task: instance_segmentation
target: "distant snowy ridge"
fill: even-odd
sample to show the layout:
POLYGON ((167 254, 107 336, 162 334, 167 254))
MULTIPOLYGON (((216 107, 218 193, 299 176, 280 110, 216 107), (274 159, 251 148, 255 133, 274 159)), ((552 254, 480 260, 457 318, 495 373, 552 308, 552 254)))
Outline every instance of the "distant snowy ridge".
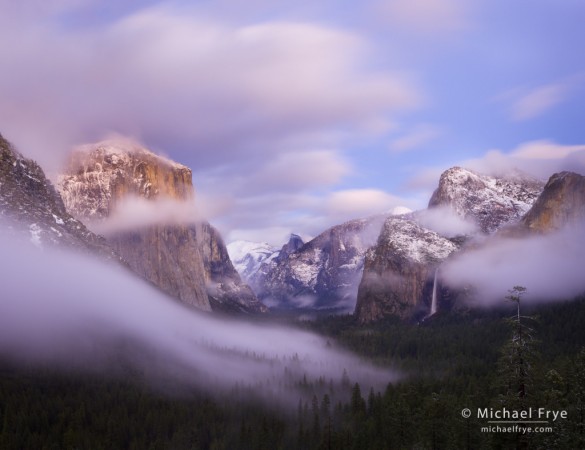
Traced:
POLYGON ((249 280, 260 268, 262 264, 269 263, 279 256, 280 251, 276 248, 266 243, 260 243, 242 240, 234 241, 227 245, 227 250, 234 267, 245 280, 249 280))

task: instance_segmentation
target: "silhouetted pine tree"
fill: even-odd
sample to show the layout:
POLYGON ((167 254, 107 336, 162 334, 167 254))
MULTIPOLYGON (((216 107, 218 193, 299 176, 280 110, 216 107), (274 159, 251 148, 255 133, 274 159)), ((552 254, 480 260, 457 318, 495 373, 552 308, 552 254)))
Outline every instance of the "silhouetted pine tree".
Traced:
MULTIPOLYGON (((516 304, 516 314, 506 320, 512 331, 511 339, 504 345, 499 363, 499 374, 498 381, 503 392, 499 398, 499 408, 505 408, 512 411, 526 411, 530 405, 530 397, 532 396, 533 378, 532 370, 536 357, 534 330, 526 324, 530 320, 534 320, 533 316, 521 316, 521 299, 527 288, 520 286, 514 286, 505 298, 509 301, 516 304)), ((521 430, 525 426, 520 424, 521 429, 516 436, 516 448, 521 449, 528 447, 528 435, 521 430)))

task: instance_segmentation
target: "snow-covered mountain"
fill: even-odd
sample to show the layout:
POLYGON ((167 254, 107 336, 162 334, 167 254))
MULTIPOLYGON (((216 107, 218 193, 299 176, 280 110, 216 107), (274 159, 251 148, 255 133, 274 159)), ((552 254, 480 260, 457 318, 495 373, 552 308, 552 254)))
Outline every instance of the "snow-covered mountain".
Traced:
POLYGON ((492 235, 501 229, 518 223, 534 204, 544 187, 544 183, 518 172, 499 177, 489 176, 459 167, 446 170, 441 176, 438 187, 430 198, 428 210, 416 212, 399 218, 387 220, 376 245, 367 253, 364 274, 360 285, 355 313, 361 323, 373 321, 391 315, 396 315, 404 319, 419 318, 453 303, 457 293, 449 291, 448 287, 441 287, 440 265, 445 259, 467 249, 463 242, 470 241, 473 246, 475 234, 492 235), (461 231, 466 237, 462 239, 459 233, 448 233, 450 227, 461 231), (434 291, 436 304, 431 308, 434 291), (460 223, 454 224, 453 217, 460 219, 460 223), (435 231, 425 228, 432 227, 435 231), (433 214, 440 210, 440 214, 433 214))
POLYGON ((249 278, 250 284, 261 299, 273 307, 351 311, 357 303, 356 314, 363 323, 393 314, 406 318, 429 310, 435 270, 447 256, 459 251, 465 241, 472 239, 475 234, 491 234, 507 224, 516 223, 530 208, 542 190, 544 183, 519 173, 498 177, 483 175, 463 168, 455 167, 444 172, 426 210, 397 215, 390 214, 355 220, 330 228, 286 257, 259 250, 254 257, 251 253, 247 262, 254 272, 249 278))
POLYGON ((260 243, 242 240, 234 241, 227 245, 227 249, 231 260, 235 268, 243 279, 248 282, 258 271, 262 264, 270 263, 276 257, 280 254, 280 250, 266 243, 260 243))
POLYGON ((350 221, 333 227, 325 231, 312 240, 300 246, 300 238, 293 235, 277 256, 268 263, 262 265, 250 281, 260 299, 270 306, 280 308, 324 309, 342 311, 352 311, 357 297, 357 289, 363 268, 363 262, 366 250, 375 243, 384 218, 380 216, 350 221))
POLYGON ((501 177, 496 177, 482 174, 459 167, 454 167, 447 170, 441 175, 438 188, 434 192, 429 202, 429 209, 440 207, 448 207, 460 218, 474 222, 483 233, 490 234, 496 231, 504 225, 520 219, 531 207, 543 189, 544 183, 525 174, 517 172, 501 177))
POLYGON ((95 254, 110 260, 120 262, 121 258, 109 248, 104 238, 93 233, 82 223, 67 212, 62 200, 52 184, 46 177, 43 171, 37 163, 24 157, 18 152, 0 134, 0 212, 1 232, 17 239, 27 240, 36 246, 63 246, 87 253, 95 254))
POLYGON ((301 248, 304 244, 303 240, 299 235, 292 233, 288 241, 279 249, 268 244, 241 240, 228 244, 228 251, 235 268, 246 282, 253 286, 257 285, 261 286, 266 273, 291 254, 301 248))
POLYGON ((433 285, 437 279, 435 275, 440 263, 459 248, 457 244, 441 236, 435 232, 422 227, 416 223, 403 217, 390 217, 385 222, 376 244, 366 254, 363 274, 359 287, 355 315, 361 323, 374 321, 390 315, 396 315, 402 318, 409 318, 419 311, 423 313, 431 311, 433 285))

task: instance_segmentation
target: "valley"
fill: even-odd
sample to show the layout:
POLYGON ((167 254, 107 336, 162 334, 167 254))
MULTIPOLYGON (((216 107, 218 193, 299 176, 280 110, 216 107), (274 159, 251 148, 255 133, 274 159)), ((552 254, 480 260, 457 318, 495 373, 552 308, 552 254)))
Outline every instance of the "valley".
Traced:
POLYGON ((306 241, 294 233, 280 249, 265 243, 237 241, 226 246, 219 232, 197 213, 190 169, 122 141, 93 144, 75 152, 55 189, 36 162, 26 159, 2 138, 1 186, 3 294, 0 306, 0 448, 405 448, 490 448, 515 444, 581 446, 585 351, 583 281, 579 267, 584 243, 585 177, 572 173, 554 174, 546 184, 518 174, 497 178, 460 168, 448 169, 441 177, 428 209, 356 219, 337 225, 306 241), (482 417, 460 417, 463 409, 480 410, 500 404, 567 412, 553 431, 534 436, 482 434, 482 417), (518 285, 508 281, 529 284, 517 325, 531 329, 521 398, 506 389, 506 375, 515 364, 505 359, 518 331, 510 320, 515 310, 498 292, 518 285), (519 261, 533 253, 529 274, 519 261), (514 248, 524 248, 517 259, 508 254, 514 248), (550 287, 540 291, 534 275, 550 287), (500 267, 510 276, 492 275, 500 267), (488 270, 467 270, 488 263, 488 270), (570 243, 572 251, 556 251, 570 243))

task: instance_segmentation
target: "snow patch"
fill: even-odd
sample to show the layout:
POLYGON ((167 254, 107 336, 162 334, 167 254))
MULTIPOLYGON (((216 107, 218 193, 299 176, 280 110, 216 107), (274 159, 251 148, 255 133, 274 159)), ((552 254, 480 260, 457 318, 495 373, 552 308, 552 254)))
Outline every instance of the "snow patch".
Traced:
POLYGON ((32 223, 29 227, 30 235, 31 233, 30 242, 32 243, 36 246, 38 247, 42 247, 42 241, 41 239, 42 229, 38 224, 34 223, 32 223))
POLYGON ((385 223, 383 232, 381 238, 384 246, 388 246, 399 255, 409 260, 419 263, 426 264, 441 261, 446 258, 457 249, 456 245, 433 231, 424 228, 411 221, 407 220, 390 218, 385 223))
POLYGON ((64 222, 61 218, 54 214, 52 214, 53 217, 55 221, 58 225, 64 225, 64 222))
POLYGON ((263 264, 268 264, 278 256, 279 252, 277 249, 266 243, 260 243, 241 240, 235 241, 227 245, 227 250, 234 267, 243 278, 247 280, 257 273, 260 268, 263 264))

